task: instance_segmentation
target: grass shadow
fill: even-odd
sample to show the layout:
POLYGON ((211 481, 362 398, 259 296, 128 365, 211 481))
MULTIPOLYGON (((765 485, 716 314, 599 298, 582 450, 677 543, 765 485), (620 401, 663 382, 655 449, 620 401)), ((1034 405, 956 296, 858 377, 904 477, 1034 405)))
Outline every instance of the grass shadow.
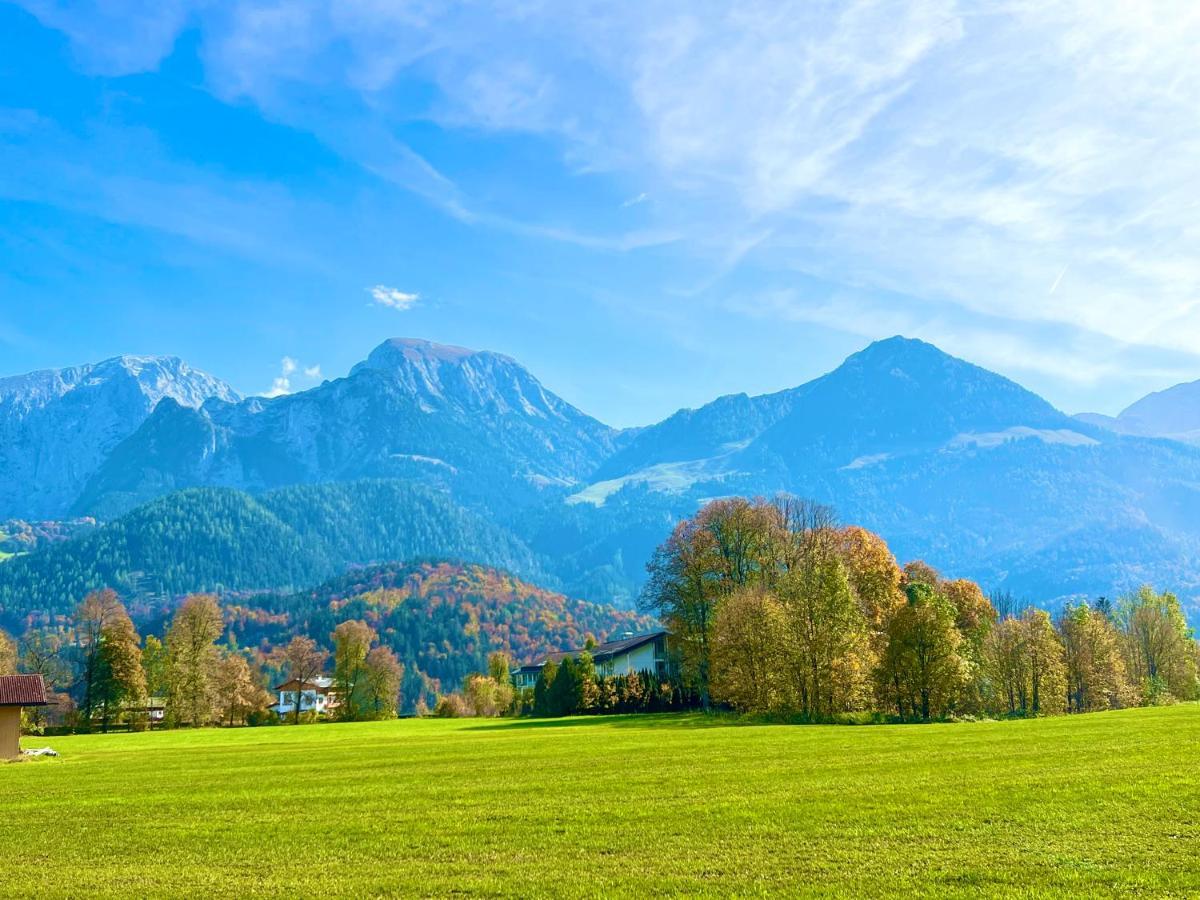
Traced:
POLYGON ((678 712, 611 715, 577 716, 558 718, 526 718, 511 720, 491 720, 474 727, 486 730, 511 730, 586 727, 594 726, 625 727, 641 727, 694 729, 766 724, 760 721, 745 720, 738 716, 726 713, 678 712))
POLYGON ((832 717, 813 718, 795 714, 744 714, 723 710, 706 711, 643 713, 611 715, 575 716, 556 718, 530 718, 489 720, 474 727, 486 729, 525 729, 583 727, 595 725, 606 725, 611 727, 702 728, 783 726, 821 726, 852 727, 905 724, 927 725, 931 722, 906 721, 876 714, 844 714, 832 717))

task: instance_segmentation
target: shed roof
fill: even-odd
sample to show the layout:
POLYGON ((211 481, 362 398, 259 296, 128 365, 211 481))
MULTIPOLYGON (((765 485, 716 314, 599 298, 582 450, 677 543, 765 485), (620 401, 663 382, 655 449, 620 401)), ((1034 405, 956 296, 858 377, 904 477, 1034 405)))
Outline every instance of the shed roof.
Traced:
POLYGON ((20 675, 0 676, 0 706, 40 706, 49 705, 43 678, 39 673, 30 675, 20 675))

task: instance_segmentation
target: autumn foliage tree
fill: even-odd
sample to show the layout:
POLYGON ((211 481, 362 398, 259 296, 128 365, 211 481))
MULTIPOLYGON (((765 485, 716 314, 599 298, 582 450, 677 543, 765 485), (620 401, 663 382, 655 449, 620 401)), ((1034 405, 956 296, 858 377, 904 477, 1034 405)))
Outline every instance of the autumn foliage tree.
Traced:
POLYGON ((366 656, 362 692, 362 699, 365 717, 373 719, 386 719, 395 717, 404 673, 404 666, 390 648, 377 646, 371 649, 366 656))
POLYGON ((787 620, 789 640, 782 647, 798 710, 805 716, 818 717, 860 708, 866 697, 868 640, 865 619, 850 586, 845 565, 834 549, 832 531, 821 525, 816 531, 792 537, 800 545, 793 563, 780 578, 776 590, 787 620))
POLYGON ((882 539, 861 528, 838 528, 828 508, 788 497, 772 501, 735 499, 716 501, 678 525, 653 558, 642 608, 655 613, 671 632, 686 679, 705 696, 739 709, 792 711, 813 719, 870 708, 873 693, 882 709, 904 717, 935 718, 958 712, 983 712, 986 688, 983 646, 997 615, 977 584, 964 580, 944 581, 934 569, 919 560, 901 569, 882 539))
POLYGON ((1133 684, 1139 688, 1144 702, 1157 703, 1196 699, 1200 692, 1197 676, 1196 646, 1177 597, 1170 593, 1157 593, 1147 585, 1120 599, 1117 608, 1117 621, 1122 633, 1121 646, 1128 676, 1133 684))
POLYGON ((334 647, 334 686, 339 702, 336 713, 338 718, 345 721, 353 721, 365 718, 369 707, 364 691, 367 674, 367 659, 377 634, 366 622, 359 620, 349 620, 339 624, 331 635, 334 647))
POLYGON ((1035 609, 1026 609, 1019 617, 1008 616, 992 628, 984 638, 981 655, 988 691, 986 705, 990 712, 1005 715, 1036 716, 1064 712, 1066 700, 1066 676, 1062 644, 1048 613, 1035 609))
POLYGON ((220 720, 227 726, 243 724, 253 715, 259 714, 270 705, 270 697, 244 655, 233 651, 229 651, 220 656, 214 671, 213 690, 220 720))
POLYGON ((206 593, 188 596, 176 612, 166 636, 167 662, 167 684, 166 713, 168 722, 173 725, 185 724, 198 727, 209 723, 217 713, 215 681, 219 659, 216 643, 225 629, 222 614, 217 598, 206 593))
POLYGON ((733 593, 717 612, 711 644, 713 675, 710 686, 712 699, 743 711, 774 711, 789 708, 792 704, 793 691, 783 653, 788 641, 788 625, 782 605, 773 594, 760 587, 744 587, 733 593))
POLYGON ((1063 645, 1067 709, 1071 712, 1088 712, 1122 707, 1133 703, 1136 693, 1129 681, 1120 646, 1120 636, 1111 620, 1103 612, 1084 603, 1066 606, 1058 622, 1058 630, 1063 645))
POLYGON ((100 656, 100 675, 97 697, 101 711, 102 728, 106 731, 111 722, 121 719, 138 729, 146 726, 146 690, 141 658, 140 639, 132 621, 122 605, 102 630, 100 656))
POLYGON ((90 728, 98 713, 105 730, 127 710, 145 706, 145 679, 141 664, 140 640, 125 608, 114 591, 105 589, 91 592, 75 611, 75 642, 80 660, 79 691, 81 695, 80 711, 83 724, 90 728))
POLYGON ((734 498, 710 502, 695 517, 682 521, 648 563, 649 580, 640 600, 643 610, 654 613, 671 632, 679 656, 683 679, 695 688, 706 702, 710 694, 711 644, 718 608, 737 589, 757 585, 773 585, 785 562, 780 553, 789 549, 778 537, 786 526, 787 504, 734 498))
POLYGON ((319 647, 314 639, 301 635, 296 635, 276 655, 276 660, 287 672, 289 678, 297 683, 293 711, 293 724, 299 724, 303 691, 305 684, 311 684, 323 671, 329 655, 327 651, 319 647))
POLYGON ((16 670, 17 654, 16 642, 4 631, 0 629, 0 675, 14 674, 16 670))
POLYGON ((886 707, 895 711, 903 718, 929 719, 942 716, 951 711, 968 675, 967 664, 960 651, 964 639, 955 626, 956 611, 951 602, 926 581, 911 581, 906 588, 907 601, 892 617, 889 625, 887 646, 877 672, 877 685, 886 707))

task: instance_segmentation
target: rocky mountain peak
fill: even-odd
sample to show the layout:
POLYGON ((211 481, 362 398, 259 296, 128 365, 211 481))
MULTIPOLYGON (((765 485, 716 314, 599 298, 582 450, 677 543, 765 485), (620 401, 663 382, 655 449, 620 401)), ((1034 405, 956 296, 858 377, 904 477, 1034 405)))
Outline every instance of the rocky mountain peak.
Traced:
POLYGON ((0 517, 52 517, 64 514, 86 481, 119 443, 138 429, 162 399, 168 398, 183 406, 198 407, 212 397, 236 402, 238 395, 228 384, 173 357, 119 356, 96 363, 60 369, 44 370, 0 379, 0 474, 0 517))

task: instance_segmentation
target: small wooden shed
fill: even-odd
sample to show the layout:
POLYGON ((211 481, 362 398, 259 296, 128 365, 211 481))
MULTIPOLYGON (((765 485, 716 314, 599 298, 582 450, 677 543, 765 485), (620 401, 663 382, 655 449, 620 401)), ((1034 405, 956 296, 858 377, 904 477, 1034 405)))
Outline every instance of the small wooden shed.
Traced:
POLYGON ((0 760, 13 759, 20 757, 21 708, 25 707, 49 705, 42 675, 33 675, 20 675, 0 676, 0 760))

